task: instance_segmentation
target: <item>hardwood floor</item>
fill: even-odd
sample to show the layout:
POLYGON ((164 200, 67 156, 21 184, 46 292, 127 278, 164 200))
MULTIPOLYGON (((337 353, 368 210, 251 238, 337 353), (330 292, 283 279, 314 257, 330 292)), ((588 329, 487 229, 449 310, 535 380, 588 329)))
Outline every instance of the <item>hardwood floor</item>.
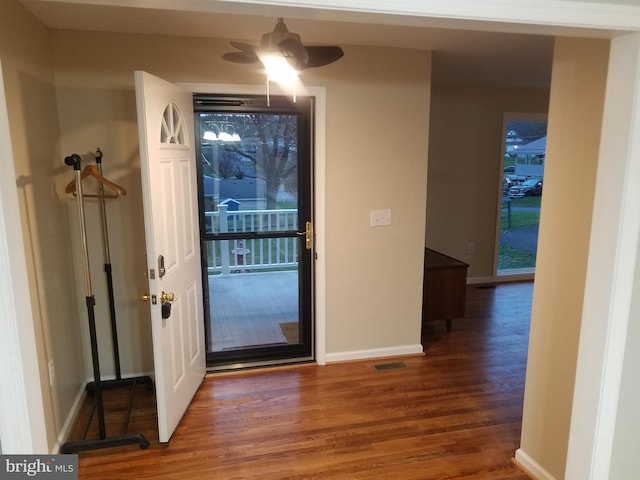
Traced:
MULTIPOLYGON (((130 431, 143 433, 152 444, 146 451, 133 446, 90 451, 79 454, 79 479, 285 479, 289 480, 334 479, 501 479, 524 480, 528 478, 511 461, 519 443, 532 288, 528 282, 487 288, 468 287, 466 318, 454 320, 452 333, 446 334, 445 322, 428 323, 424 332, 425 355, 319 366, 309 365, 208 376, 169 445, 157 443, 153 395, 139 386, 130 431), (376 370, 373 365, 400 367, 376 370)), ((122 392, 109 390, 105 404, 111 407, 127 402, 122 392)), ((117 420, 108 424, 108 435, 120 434, 117 420)))

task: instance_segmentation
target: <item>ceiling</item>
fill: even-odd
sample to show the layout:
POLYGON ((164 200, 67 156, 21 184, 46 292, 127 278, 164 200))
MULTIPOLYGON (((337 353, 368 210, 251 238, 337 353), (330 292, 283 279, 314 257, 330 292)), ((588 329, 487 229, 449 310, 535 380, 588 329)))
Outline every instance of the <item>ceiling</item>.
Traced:
POLYGON ((247 5, 219 2, 207 3, 207 8, 196 8, 197 1, 160 2, 164 8, 149 8, 151 1, 124 2, 115 0, 19 0, 46 25, 53 29, 65 29, 206 37, 243 41, 257 44, 262 34, 273 29, 277 16, 284 16, 289 30, 300 34, 305 44, 363 45, 420 49, 433 52, 433 81, 437 83, 543 87, 549 85, 552 61, 553 35, 537 33, 514 33, 524 29, 524 26, 494 25, 433 19, 427 19, 413 25, 394 17, 379 15, 360 17, 346 12, 342 15, 319 15, 317 11, 304 11, 300 8, 257 5, 251 7, 251 14, 246 14, 247 5), (212 9, 211 4, 223 4, 212 9), (178 6, 190 10, 177 10, 178 6))

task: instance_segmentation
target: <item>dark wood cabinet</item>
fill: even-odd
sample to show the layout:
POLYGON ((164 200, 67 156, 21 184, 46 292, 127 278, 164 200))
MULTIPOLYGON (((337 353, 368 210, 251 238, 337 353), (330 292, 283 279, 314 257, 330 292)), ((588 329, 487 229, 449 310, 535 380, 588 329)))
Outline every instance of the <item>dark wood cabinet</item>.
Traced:
POLYGON ((451 331, 452 319, 465 317, 466 283, 468 264, 433 250, 425 248, 423 294, 423 322, 435 320, 447 320, 447 330, 451 331))

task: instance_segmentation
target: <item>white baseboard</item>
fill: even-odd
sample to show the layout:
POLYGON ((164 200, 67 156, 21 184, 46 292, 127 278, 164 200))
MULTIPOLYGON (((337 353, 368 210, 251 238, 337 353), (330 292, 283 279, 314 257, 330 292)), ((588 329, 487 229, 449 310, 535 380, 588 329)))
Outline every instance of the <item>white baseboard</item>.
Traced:
POLYGON ((59 454, 61 446, 67 441, 72 429, 78 418, 82 403, 86 395, 86 386, 90 380, 85 380, 81 385, 65 421, 55 443, 52 454, 59 454))
POLYGON ((514 462, 517 465, 536 480, 556 480, 555 477, 548 472, 520 448, 516 450, 514 462))
POLYGON ((423 346, 419 344, 415 345, 409 345, 376 349, 343 352, 327 353, 325 357, 327 363, 377 358, 386 357, 412 355, 424 353, 423 346))

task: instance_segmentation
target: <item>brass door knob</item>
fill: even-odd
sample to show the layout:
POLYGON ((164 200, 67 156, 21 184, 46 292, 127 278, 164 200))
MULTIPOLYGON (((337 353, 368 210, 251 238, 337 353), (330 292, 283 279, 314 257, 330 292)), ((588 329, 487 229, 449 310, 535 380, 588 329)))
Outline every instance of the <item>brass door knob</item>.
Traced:
POLYGON ((174 293, 165 293, 163 290, 160 295, 160 300, 164 302, 166 301, 170 302, 174 301, 174 293))
POLYGON ((151 300, 151 295, 145 293, 145 294, 142 295, 142 300, 143 302, 147 302, 151 300))

